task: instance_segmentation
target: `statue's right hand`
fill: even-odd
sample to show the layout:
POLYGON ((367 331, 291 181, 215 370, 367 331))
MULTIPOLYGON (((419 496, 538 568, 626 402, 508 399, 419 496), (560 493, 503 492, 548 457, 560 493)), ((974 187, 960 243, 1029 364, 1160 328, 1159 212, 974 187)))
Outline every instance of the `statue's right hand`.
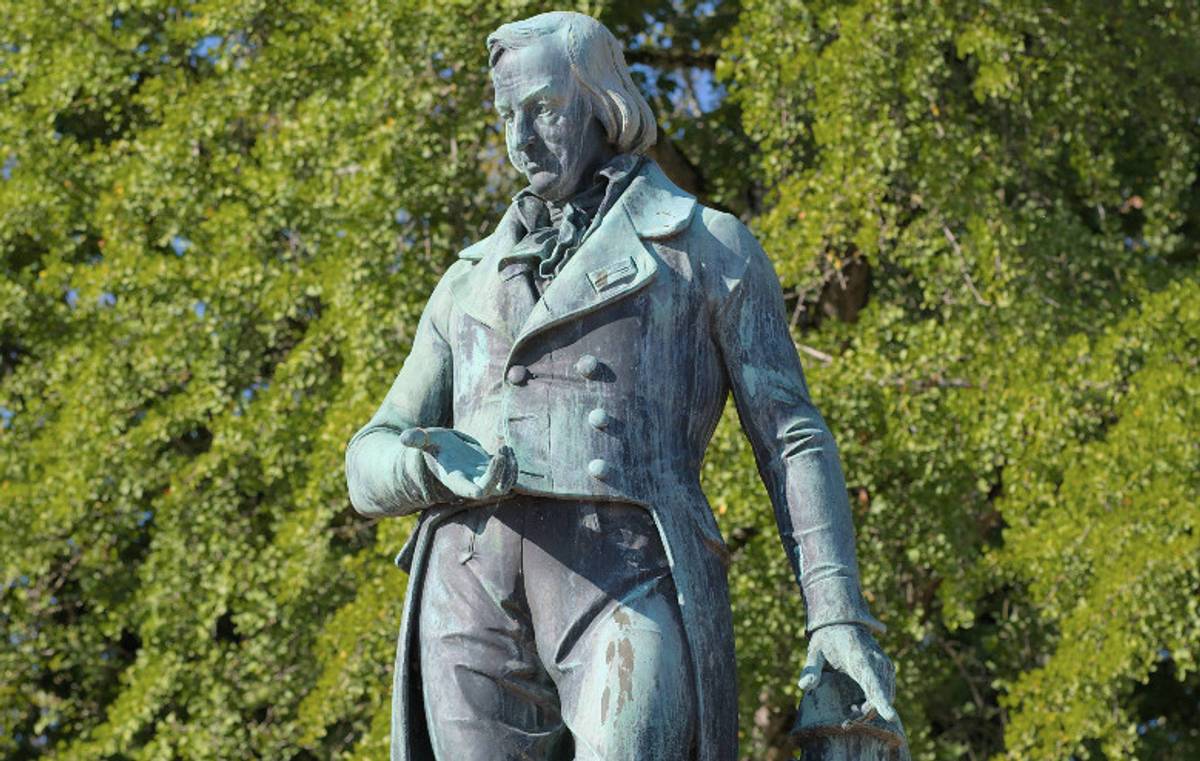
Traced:
POLYGON ((512 448, 502 445, 497 453, 489 454, 474 438, 453 429, 433 427, 406 429, 399 438, 403 445, 422 450, 429 470, 453 493, 462 499, 475 501, 488 499, 505 494, 512 489, 517 477, 517 465, 512 448))

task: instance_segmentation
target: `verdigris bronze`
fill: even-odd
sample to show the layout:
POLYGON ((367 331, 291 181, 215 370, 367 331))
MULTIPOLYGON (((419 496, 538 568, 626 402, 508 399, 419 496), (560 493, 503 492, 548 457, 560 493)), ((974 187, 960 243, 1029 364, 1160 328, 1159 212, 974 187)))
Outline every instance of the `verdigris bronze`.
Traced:
POLYGON ((351 502, 365 516, 420 514, 418 527, 396 561, 412 573, 395 668, 392 756, 396 761, 529 759, 730 760, 737 758, 735 667, 725 545, 699 483, 700 461, 731 391, 806 601, 810 656, 800 686, 814 688, 826 664, 850 676, 866 694, 865 714, 894 720, 892 668, 870 633, 880 627, 861 596, 846 489, 834 441, 812 401, 786 324, 780 287, 764 251, 736 217, 704 207, 673 184, 645 153, 657 139, 653 114, 629 77, 619 43, 600 23, 577 13, 551 13, 503 26, 487 39, 497 109, 503 118, 510 161, 528 180, 492 234, 461 252, 433 292, 415 333, 412 348, 379 411, 348 443, 346 466, 351 502))

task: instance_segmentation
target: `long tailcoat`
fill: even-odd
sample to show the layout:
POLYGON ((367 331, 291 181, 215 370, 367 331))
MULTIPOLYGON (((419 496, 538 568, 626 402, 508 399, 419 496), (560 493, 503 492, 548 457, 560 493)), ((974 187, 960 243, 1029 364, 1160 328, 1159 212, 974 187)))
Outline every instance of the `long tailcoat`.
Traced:
POLYGON ((730 761, 737 755, 737 716, 731 612, 726 577, 727 551, 698 479, 701 460, 731 390, 776 515, 781 538, 805 594, 808 630, 838 621, 877 626, 861 597, 847 495, 835 445, 809 394, 786 322, 781 291, 770 262, 748 230, 733 216, 704 207, 669 181, 656 164, 646 160, 633 181, 548 287, 523 326, 506 325, 497 297, 502 288, 498 264, 519 234, 510 210, 492 235, 463 251, 438 284, 421 318, 411 351, 380 409, 347 445, 347 477, 353 505, 364 515, 400 515, 422 510, 422 520, 397 561, 412 571, 395 668, 392 753, 393 761, 432 761, 420 699, 420 670, 415 662, 416 613, 429 542, 440 521, 461 509, 425 467, 422 452, 401 446, 398 434, 413 426, 451 426, 478 439, 491 452, 502 440, 514 449, 520 472, 515 491, 566 498, 609 499, 640 504, 653 513, 671 564, 695 672, 699 717, 698 759, 730 761))

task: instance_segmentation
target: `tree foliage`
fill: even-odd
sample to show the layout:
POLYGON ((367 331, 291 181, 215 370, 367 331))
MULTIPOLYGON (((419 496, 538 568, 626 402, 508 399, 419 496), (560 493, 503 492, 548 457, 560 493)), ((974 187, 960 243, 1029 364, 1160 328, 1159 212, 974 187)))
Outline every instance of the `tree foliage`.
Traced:
MULTIPOLYGON (((463 245, 485 234, 516 189, 490 105, 483 37, 502 22, 549 8, 541 2, 247 0, 0 0, 0 524, 0 756, 78 759, 385 757, 391 660, 406 578, 389 563, 412 523, 363 521, 350 511, 341 470, 344 443, 385 395, 433 283, 463 245)), ((681 184, 751 223, 783 279, 810 384, 841 446, 856 513, 863 580, 899 669, 901 708, 917 758, 1192 758, 1200 754, 1197 661, 1200 638, 1200 277, 1200 8, 1194 2, 784 0, 617 2, 580 3, 628 42, 637 80, 655 105, 664 138, 655 155, 681 184)), ((803 653, 801 610, 748 449, 731 414, 719 430, 704 466, 705 485, 732 547, 744 755, 781 759, 803 653)))

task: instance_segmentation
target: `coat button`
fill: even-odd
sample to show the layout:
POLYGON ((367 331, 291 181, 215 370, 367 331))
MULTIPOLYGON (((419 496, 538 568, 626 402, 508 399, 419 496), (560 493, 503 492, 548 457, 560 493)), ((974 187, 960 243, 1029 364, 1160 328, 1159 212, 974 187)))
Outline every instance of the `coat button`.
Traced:
POLYGON ((602 430, 608 426, 610 421, 610 417, 606 411, 599 408, 590 411, 587 418, 590 425, 595 429, 602 430))
POLYGON ((585 354, 576 362, 575 367, 576 372, 583 377, 589 379, 595 378, 600 368, 600 363, 597 358, 589 354, 585 354))
POLYGON ((518 386, 524 385, 530 377, 530 373, 527 367, 523 365, 513 365, 506 371, 506 379, 510 384, 518 386))
POLYGON ((605 480, 611 473, 611 467, 608 462, 602 459, 593 459, 588 463, 587 468, 589 475, 598 480, 605 480))

